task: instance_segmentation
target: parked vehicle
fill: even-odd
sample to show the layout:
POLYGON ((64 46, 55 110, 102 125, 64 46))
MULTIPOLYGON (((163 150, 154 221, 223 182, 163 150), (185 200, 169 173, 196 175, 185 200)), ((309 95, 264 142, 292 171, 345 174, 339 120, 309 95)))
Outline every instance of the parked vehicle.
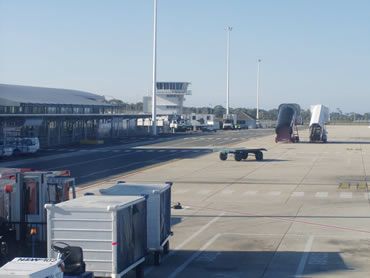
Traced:
POLYGON ((297 125, 300 123, 300 106, 297 104, 293 104, 290 103, 286 104, 282 104, 279 106, 277 124, 275 129, 276 135, 275 142, 292 142, 294 143, 299 142, 299 137, 297 125))
POLYGON ((14 149, 13 153, 14 155, 27 154, 32 154, 37 152, 40 148, 40 143, 38 137, 25 137, 27 138, 19 137, 7 137, 5 141, 6 145, 11 147, 14 149))
POLYGON ((326 124, 329 120, 329 110, 326 106, 322 105, 318 104, 320 105, 315 105, 311 106, 311 118, 309 127, 310 131, 310 142, 321 142, 326 143, 327 141, 327 135, 326 124))
POLYGON ((7 146, 2 143, 4 142, 0 142, 0 157, 8 157, 12 156, 14 151, 13 147, 7 146))

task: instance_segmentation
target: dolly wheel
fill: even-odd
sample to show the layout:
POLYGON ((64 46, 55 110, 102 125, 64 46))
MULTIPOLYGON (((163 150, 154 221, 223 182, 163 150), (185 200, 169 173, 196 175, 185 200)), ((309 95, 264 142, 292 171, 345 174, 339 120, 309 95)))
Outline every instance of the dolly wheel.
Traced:
POLYGON ((169 242, 168 240, 165 245, 163 247, 163 254, 165 254, 165 255, 169 253, 169 247, 170 249, 169 242))
POLYGON ((136 266, 135 270, 136 274, 136 278, 144 278, 144 272, 143 263, 141 263, 137 266, 136 266))
POLYGON ((154 251, 154 264, 155 266, 159 266, 161 263, 161 256, 160 252, 156 251, 155 253, 154 251))
POLYGON ((242 159, 244 159, 244 160, 248 158, 248 154, 246 151, 244 154, 243 152, 242 159))
POLYGON ((224 161, 227 160, 228 155, 226 154, 228 153, 220 152, 219 156, 220 160, 224 161))
POLYGON ((237 161, 241 161, 243 158, 243 154, 239 152, 236 152, 234 156, 234 159, 237 161))
POLYGON ((256 160, 258 161, 262 161, 263 159, 263 153, 260 151, 256 153, 255 156, 256 160))

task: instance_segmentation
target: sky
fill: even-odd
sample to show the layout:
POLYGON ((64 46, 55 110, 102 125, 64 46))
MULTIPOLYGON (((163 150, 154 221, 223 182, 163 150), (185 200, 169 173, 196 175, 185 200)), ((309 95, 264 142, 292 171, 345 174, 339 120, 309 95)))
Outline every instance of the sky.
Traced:
MULTIPOLYGON (((230 107, 256 107, 256 92, 257 60, 262 59, 260 77, 260 107, 264 109, 277 108, 280 103, 296 102, 306 109, 312 104, 325 104, 334 112, 339 108, 344 112, 370 112, 370 1, 365 0, 173 0, 158 0, 158 81, 184 81, 191 82, 192 95, 186 97, 185 106, 213 106, 226 104, 226 26, 232 26, 230 45, 230 107)), ((150 93, 152 80, 153 0, 0 0, 0 83, 74 89, 87 91, 120 99, 127 102, 137 102, 150 93)))

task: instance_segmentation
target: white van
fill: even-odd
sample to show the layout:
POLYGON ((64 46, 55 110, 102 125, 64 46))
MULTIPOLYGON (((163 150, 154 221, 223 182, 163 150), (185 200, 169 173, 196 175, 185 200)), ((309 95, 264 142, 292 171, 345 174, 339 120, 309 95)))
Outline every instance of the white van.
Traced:
POLYGON ((40 149, 40 145, 39 140, 37 137, 24 137, 26 138, 19 137, 16 137, 12 138, 8 138, 8 145, 9 145, 13 148, 14 148, 13 154, 15 155, 24 154, 31 154, 35 153, 40 149))

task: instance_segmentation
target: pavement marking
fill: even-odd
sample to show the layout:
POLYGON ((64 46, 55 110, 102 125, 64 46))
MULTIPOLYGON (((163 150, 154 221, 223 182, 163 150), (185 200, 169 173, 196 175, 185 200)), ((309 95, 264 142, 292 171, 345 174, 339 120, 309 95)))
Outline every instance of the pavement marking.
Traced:
MULTIPOLYGON (((226 214, 226 212, 222 212, 217 216, 213 218, 207 223, 203 226, 197 231, 180 244, 173 249, 169 254, 162 259, 162 262, 166 261, 169 257, 173 256, 177 251, 182 249, 184 246, 190 242, 214 223, 218 221, 222 216, 226 214)), ((156 267, 151 267, 147 269, 144 274, 147 275, 156 267)))
POLYGON ((255 195, 259 192, 257 191, 245 191, 243 194, 244 196, 255 195))
POLYGON ((305 193, 306 192, 294 192, 290 195, 293 197, 304 197, 305 193))
POLYGON ((198 194, 205 195, 211 192, 211 190, 209 190, 203 189, 205 190, 200 190, 198 193, 198 194))
POLYGON ((304 251, 302 255, 301 259, 296 272, 295 275, 295 277, 301 277, 304 271, 305 266, 307 262, 308 256, 311 251, 314 239, 314 237, 312 234, 307 241, 305 247, 304 251))
POLYGON ((134 150, 124 150, 124 152, 132 152, 134 150))
POLYGON ((315 197, 320 198, 327 198, 328 196, 328 192, 317 192, 315 195, 315 197))
POLYGON ((211 245, 221 236, 221 234, 217 234, 214 236, 208 241, 196 252, 181 265, 172 272, 171 275, 168 276, 168 278, 173 278, 177 276, 180 273, 195 259, 211 245))
POLYGON ((340 194, 340 198, 352 198, 353 195, 352 192, 341 192, 340 194))
POLYGON ((221 190, 221 194, 227 195, 231 195, 234 191, 235 190, 226 189, 222 191, 221 190))
POLYGON ((159 150, 159 152, 165 152, 167 150, 159 150))
POLYGON ((269 194, 267 195, 273 196, 277 196, 281 195, 281 191, 271 191, 267 193, 269 194))

